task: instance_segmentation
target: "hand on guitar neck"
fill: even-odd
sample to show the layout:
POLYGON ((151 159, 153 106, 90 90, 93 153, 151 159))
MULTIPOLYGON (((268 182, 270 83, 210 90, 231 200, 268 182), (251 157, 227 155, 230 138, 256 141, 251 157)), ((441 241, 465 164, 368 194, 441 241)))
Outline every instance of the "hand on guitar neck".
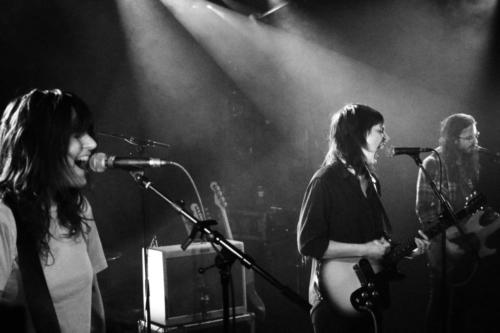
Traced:
MULTIPOLYGON (((389 306, 390 300, 387 287, 389 281, 401 278, 396 266, 399 261, 413 253, 415 248, 423 249, 428 242, 426 238, 427 236, 431 239, 439 235, 452 225, 453 221, 443 218, 429 226, 419 233, 425 239, 411 238, 397 246, 391 247, 387 250, 387 241, 380 239, 363 244, 364 250, 356 257, 348 257, 323 260, 320 266, 320 281, 325 295, 333 306, 346 315, 354 316, 367 309, 378 310, 389 306)), ((464 208, 456 213, 458 218, 466 218, 479 209, 484 203, 484 196, 476 195, 469 200, 464 208)))
POLYGON ((419 237, 415 237, 414 240, 416 247, 407 258, 412 259, 426 252, 430 247, 431 243, 429 239, 426 234, 422 230, 418 230, 419 237))

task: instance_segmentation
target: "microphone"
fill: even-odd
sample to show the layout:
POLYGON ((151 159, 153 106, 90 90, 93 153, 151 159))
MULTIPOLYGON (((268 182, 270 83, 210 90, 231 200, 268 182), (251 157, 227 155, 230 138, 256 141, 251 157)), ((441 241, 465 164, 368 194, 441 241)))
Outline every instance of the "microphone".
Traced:
POLYGON ((170 163, 170 162, 156 158, 121 157, 115 156, 109 156, 101 152, 92 154, 87 160, 76 161, 76 164, 91 171, 99 173, 106 171, 108 169, 119 169, 132 170, 136 169, 161 167, 170 163))
POLYGON ((498 157, 500 154, 500 153, 491 152, 490 150, 481 146, 476 146, 475 149, 480 153, 482 153, 486 155, 494 156, 498 157))
POLYGON ((478 153, 483 154, 487 156, 492 159, 495 163, 500 163, 500 152, 493 152, 488 149, 481 146, 476 146, 475 148, 478 153))
POLYGON ((391 157, 399 155, 416 155, 420 153, 430 152, 434 150, 433 148, 410 147, 409 147, 391 147, 389 150, 389 154, 391 157))

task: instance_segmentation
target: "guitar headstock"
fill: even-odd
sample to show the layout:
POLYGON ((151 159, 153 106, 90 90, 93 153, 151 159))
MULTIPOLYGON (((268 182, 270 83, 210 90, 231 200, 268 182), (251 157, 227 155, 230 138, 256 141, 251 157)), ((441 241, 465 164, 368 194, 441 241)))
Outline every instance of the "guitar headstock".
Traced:
POLYGON ((215 203, 220 209, 225 210, 227 207, 227 202, 225 198, 219 185, 214 181, 210 182, 210 187, 214 194, 214 201, 215 203))
POLYGON ((191 211, 194 217, 199 220, 204 220, 203 215, 199 206, 197 203, 192 203, 190 206, 191 211))

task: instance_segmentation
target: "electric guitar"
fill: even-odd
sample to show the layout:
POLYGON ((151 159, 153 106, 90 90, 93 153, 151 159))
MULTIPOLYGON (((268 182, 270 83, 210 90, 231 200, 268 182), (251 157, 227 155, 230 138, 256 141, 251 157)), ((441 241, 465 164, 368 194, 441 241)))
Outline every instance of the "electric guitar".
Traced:
POLYGON ((215 205, 219 208, 219 211, 221 215, 222 220, 226 238, 231 240, 233 239, 233 235, 231 230, 227 213, 227 202, 223 195, 222 191, 219 185, 213 180, 210 184, 210 189, 212 190, 214 197, 214 201, 215 205))
MULTIPOLYGON (((320 282, 323 293, 337 310, 348 316, 357 316, 363 311, 377 311, 390 306, 390 298, 388 284, 391 280, 403 279, 403 275, 399 273, 396 266, 399 261, 410 254, 417 247, 413 237, 400 245, 391 247, 390 251, 379 261, 356 257, 348 258, 340 258, 325 260, 320 263, 320 282)), ((482 207, 485 201, 484 195, 474 195, 466 204, 464 208, 456 213, 457 218, 462 219, 469 216, 482 207)), ((422 231, 430 238, 432 238, 449 228, 453 223, 447 219, 443 218, 422 231)))
POLYGON ((205 219, 204 215, 201 210, 198 204, 196 203, 191 203, 190 208, 191 211, 194 217, 199 220, 203 220, 205 219))
MULTIPOLYGON (((495 254, 498 249, 489 247, 487 241, 488 237, 500 228, 500 215, 491 208, 487 206, 484 210, 478 211, 469 218, 458 223, 465 234, 462 234, 455 225, 446 230, 446 239, 456 245, 456 250, 451 253, 447 248, 446 259, 446 271, 447 277, 452 285, 456 287, 466 285, 473 276, 479 264, 479 259, 495 254)), ((428 253, 429 263, 433 269, 441 274, 443 266, 441 240, 431 244, 428 253)))
MULTIPOLYGON (((192 214, 196 219, 201 221, 202 220, 209 219, 211 218, 209 213, 207 209, 204 210, 205 214, 202 211, 200 207, 197 203, 191 203, 189 208, 192 214)), ((185 228, 188 235, 191 233, 193 227, 192 222, 182 215, 181 214, 181 218, 183 222, 185 228)))
MULTIPOLYGON (((210 183, 210 187, 213 192, 214 196, 214 203, 219 209, 223 223, 227 239, 233 239, 233 235, 230 226, 227 212, 227 208, 228 204, 219 185, 214 181, 210 183)), ((246 281, 247 297, 249 301, 253 304, 260 314, 263 319, 265 315, 265 305, 255 289, 254 272, 255 271, 246 269, 246 281)))

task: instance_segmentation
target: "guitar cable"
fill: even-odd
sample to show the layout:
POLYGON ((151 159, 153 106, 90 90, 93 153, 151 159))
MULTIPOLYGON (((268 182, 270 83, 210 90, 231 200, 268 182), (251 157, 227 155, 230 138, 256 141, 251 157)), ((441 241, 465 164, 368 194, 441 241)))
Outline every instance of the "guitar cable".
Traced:
POLYGON ((368 312, 370 314, 373 324, 373 331, 374 333, 378 333, 379 330, 378 325, 377 317, 375 313, 368 307, 363 306, 359 308, 361 309, 368 312))

